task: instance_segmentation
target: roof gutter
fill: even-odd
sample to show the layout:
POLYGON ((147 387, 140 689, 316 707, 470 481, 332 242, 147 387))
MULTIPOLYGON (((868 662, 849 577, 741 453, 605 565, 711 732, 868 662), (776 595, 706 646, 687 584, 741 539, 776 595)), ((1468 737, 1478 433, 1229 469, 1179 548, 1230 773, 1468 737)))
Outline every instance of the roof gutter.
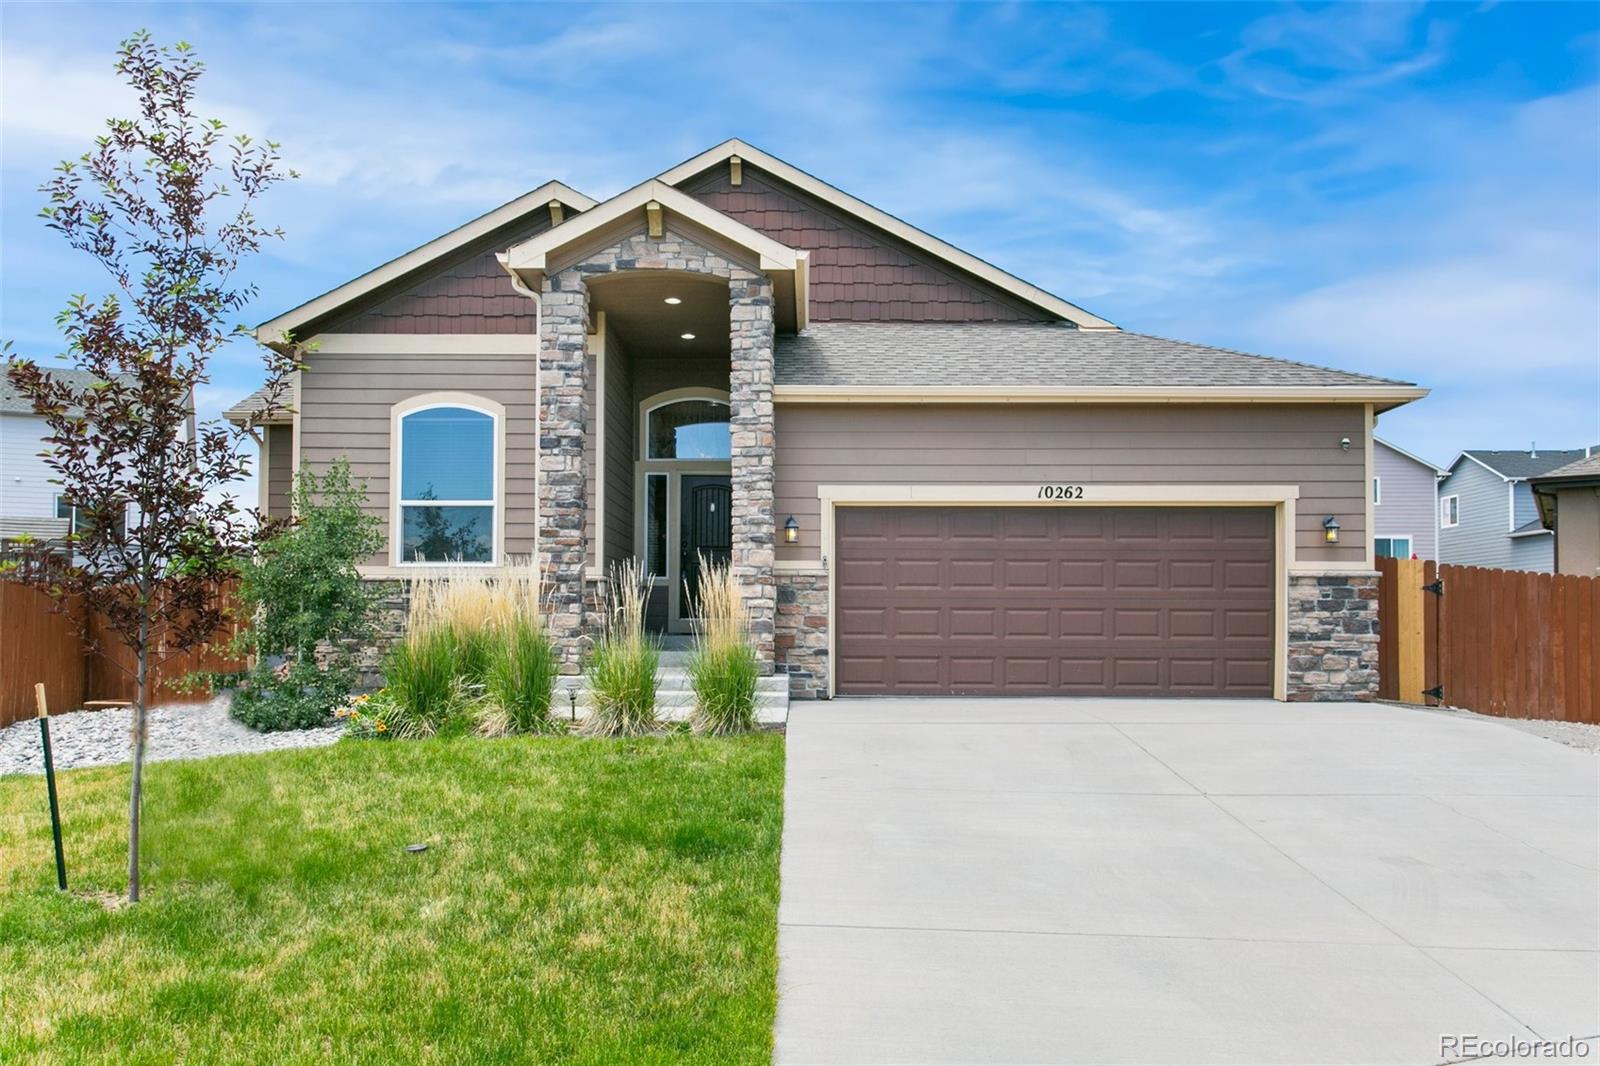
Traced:
POLYGON ((1056 404, 1060 403, 1197 404, 1372 403, 1376 408, 1386 410, 1427 396, 1428 389, 1408 386, 1238 387, 1175 387, 1113 386, 1068 387, 988 386, 882 386, 778 384, 774 388, 774 401, 791 403, 852 404, 942 403, 947 404, 1056 404))

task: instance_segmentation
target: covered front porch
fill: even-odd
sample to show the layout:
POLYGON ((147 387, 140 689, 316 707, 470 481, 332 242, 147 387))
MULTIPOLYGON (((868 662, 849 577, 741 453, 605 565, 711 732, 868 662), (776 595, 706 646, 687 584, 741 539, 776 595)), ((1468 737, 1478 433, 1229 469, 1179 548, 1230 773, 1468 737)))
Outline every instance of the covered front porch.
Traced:
POLYGON ((687 634, 701 561, 727 561, 744 592, 763 672, 773 671, 775 623, 773 465, 773 339, 776 331, 804 328, 806 257, 658 182, 647 184, 509 250, 501 262, 540 308, 538 509, 537 544, 547 581, 551 630, 565 653, 567 671, 577 671, 584 635, 599 626, 598 593, 612 566, 635 557, 652 577, 650 624, 664 634, 687 634))

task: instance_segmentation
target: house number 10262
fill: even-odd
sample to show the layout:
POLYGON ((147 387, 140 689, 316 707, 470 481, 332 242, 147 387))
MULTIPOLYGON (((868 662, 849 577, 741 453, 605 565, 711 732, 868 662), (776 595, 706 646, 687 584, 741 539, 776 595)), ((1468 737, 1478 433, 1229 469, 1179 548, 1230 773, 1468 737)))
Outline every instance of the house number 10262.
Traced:
POLYGON ((1038 499, 1055 500, 1075 500, 1082 499, 1084 494, 1083 486, 1078 485, 1042 485, 1038 490, 1038 499))

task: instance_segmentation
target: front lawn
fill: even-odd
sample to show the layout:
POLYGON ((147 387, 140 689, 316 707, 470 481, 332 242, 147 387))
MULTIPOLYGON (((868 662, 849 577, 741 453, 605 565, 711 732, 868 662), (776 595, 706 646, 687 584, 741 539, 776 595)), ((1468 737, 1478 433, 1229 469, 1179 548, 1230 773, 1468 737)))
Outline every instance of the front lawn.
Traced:
POLYGON ((0 779, 0 1062, 582 1062, 761 1062, 769 1060, 776 998, 776 920, 783 761, 782 737, 757 735, 736 738, 536 739, 345 743, 322 749, 147 767, 145 902, 112 910, 94 897, 124 889, 127 768, 77 771, 60 777, 72 894, 55 892, 42 778, 0 779), (413 841, 429 844, 421 855, 402 850, 413 841))

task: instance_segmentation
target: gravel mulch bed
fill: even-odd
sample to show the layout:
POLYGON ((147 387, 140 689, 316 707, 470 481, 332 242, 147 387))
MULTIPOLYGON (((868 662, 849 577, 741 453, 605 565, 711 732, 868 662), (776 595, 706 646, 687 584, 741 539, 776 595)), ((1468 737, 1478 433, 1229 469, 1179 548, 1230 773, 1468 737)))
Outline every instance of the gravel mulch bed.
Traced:
POLYGON ((1558 743, 1594 754, 1600 754, 1600 725, 1584 723, 1539 719, 1526 719, 1484 715, 1464 709, 1428 707, 1414 707, 1427 712, 1462 717, 1477 721, 1495 723, 1539 736, 1558 743))
MULTIPOLYGON (((227 694, 204 704, 157 707, 148 712, 149 740, 148 761, 203 758, 216 755, 248 753, 329 745, 338 740, 344 729, 339 725, 275 733, 258 733, 229 718, 227 694)), ((125 708, 73 712, 51 718, 52 750, 57 770, 130 762, 129 737, 132 713, 125 708)), ((33 720, 25 720, 0 730, 0 774, 43 773, 43 759, 38 724, 33 720)))

